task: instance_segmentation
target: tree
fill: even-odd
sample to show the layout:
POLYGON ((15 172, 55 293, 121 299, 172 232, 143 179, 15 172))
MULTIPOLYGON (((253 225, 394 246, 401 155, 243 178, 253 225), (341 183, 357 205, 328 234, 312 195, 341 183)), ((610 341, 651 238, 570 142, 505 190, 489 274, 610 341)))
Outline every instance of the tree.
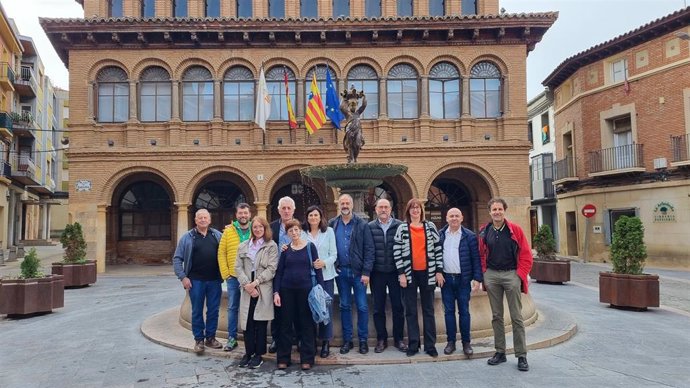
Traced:
POLYGON ((542 260, 556 260, 556 244, 551 230, 548 225, 544 224, 539 229, 533 240, 533 247, 537 252, 538 258, 542 260))
POLYGON ((39 259, 35 248, 31 248, 24 258, 20 266, 21 271, 20 278, 25 279, 31 279, 43 277, 43 274, 39 271, 41 263, 39 259))
POLYGON ((87 245, 83 236, 82 226, 77 222, 74 223, 66 225, 65 229, 61 235, 60 241, 65 252, 64 258, 63 259, 64 263, 84 263, 86 260, 86 249, 87 245))
POLYGON ((610 258, 613 264, 613 273, 638 275, 642 273, 647 256, 646 247, 644 243, 644 228, 641 221, 638 217, 621 216, 615 223, 610 254, 610 258))

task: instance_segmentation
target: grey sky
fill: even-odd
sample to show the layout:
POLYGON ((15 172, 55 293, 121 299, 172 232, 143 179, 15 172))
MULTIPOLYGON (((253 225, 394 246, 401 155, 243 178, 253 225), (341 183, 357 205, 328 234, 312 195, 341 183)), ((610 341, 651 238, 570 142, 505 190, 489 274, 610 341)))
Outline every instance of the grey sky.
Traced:
MULTIPOLYGON (((500 0, 500 6, 510 13, 560 11, 559 18, 528 58, 527 69, 527 96, 531 99, 543 90, 541 83, 563 60, 577 53, 629 31, 649 22, 685 7, 688 0, 500 0)), ((54 84, 63 88, 68 87, 68 74, 38 23, 38 17, 83 17, 82 7, 74 0, 0 0, 9 17, 14 18, 21 34, 32 37, 48 73, 54 84)))

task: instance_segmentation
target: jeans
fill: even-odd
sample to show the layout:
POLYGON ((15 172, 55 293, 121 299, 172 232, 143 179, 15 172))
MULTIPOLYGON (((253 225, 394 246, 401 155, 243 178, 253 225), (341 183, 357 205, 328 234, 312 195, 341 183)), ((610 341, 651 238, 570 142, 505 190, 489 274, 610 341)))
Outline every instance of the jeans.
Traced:
POLYGON ((215 337, 217 329, 220 303, 222 293, 221 280, 210 280, 210 281, 190 279, 192 286, 189 290, 189 296, 192 308, 192 332, 196 341, 215 337), (206 319, 204 322, 204 303, 206 306, 206 319))
POLYGON ((336 279, 340 300, 340 308, 343 339, 346 342, 352 341, 353 335, 352 309, 351 305, 354 293, 354 299, 357 309, 357 329, 359 341, 366 341, 368 337, 368 309, 366 293, 366 285, 361 283, 361 276, 355 276, 351 268, 344 266, 336 279))
POLYGON ((240 284, 236 277, 231 276, 226 280, 228 301, 227 307, 228 329, 228 338, 237 338, 238 317, 238 313, 240 301, 240 284))
POLYGON ((373 298, 373 319, 377 334, 377 340, 387 341, 388 333, 386 325, 386 313, 385 309, 387 295, 390 299, 392 315, 393 338, 395 344, 403 340, 404 322, 404 310, 402 298, 402 290, 399 284, 398 276, 397 272, 379 272, 375 271, 371 273, 371 291, 373 298))
POLYGON ((444 273, 445 283, 441 290, 447 336, 449 342, 456 342, 457 325, 455 319, 455 308, 457 302, 461 339, 463 343, 468 343, 471 341, 470 332, 470 317, 469 304, 471 289, 471 277, 467 277, 464 281, 461 274, 450 274, 444 273))
MULTIPOLYGON (((332 304, 329 310, 329 314, 331 318, 327 325, 319 324, 319 338, 323 341, 328 340, 328 341, 332 340, 333 336, 333 323, 332 304)), ((329 296, 334 297, 334 287, 335 279, 324 280, 324 289, 329 296)))
POLYGON ((522 314, 521 291, 521 280, 515 270, 507 271, 499 271, 487 269, 484 276, 484 283, 489 299, 490 305, 492 312, 492 326, 494 334, 495 348, 496 352, 505 353, 506 347, 504 320, 504 303, 503 305, 504 293, 509 309, 513 333, 513 341, 515 357, 526 356, 527 351, 524 324, 522 314))
POLYGON ((424 348, 426 352, 435 347, 436 337, 436 332, 434 312, 434 297, 435 285, 428 285, 428 275, 426 270, 421 271, 412 271, 412 279, 403 290, 405 306, 405 315, 408 327, 408 348, 413 351, 418 351, 420 347, 420 334, 417 305, 417 289, 419 289, 419 300, 421 305, 424 336, 424 348))

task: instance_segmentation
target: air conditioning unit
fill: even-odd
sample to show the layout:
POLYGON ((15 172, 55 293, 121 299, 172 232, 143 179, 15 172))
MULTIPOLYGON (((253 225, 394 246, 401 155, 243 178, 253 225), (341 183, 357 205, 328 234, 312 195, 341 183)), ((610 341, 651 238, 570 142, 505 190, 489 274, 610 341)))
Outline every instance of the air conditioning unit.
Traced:
POLYGON ((667 159, 664 157, 660 157, 662 158, 655 158, 653 161, 654 165, 654 169, 658 169, 656 170, 662 169, 666 169, 667 167, 667 159))

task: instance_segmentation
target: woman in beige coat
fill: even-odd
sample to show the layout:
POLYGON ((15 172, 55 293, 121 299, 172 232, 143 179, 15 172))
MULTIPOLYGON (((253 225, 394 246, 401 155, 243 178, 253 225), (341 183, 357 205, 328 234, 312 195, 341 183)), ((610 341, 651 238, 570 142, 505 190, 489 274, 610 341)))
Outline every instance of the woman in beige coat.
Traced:
POLYGON ((242 367, 257 368, 263 363, 262 356, 266 351, 267 322, 274 318, 273 294, 272 282, 276 272, 279 256, 277 246, 272 239, 271 230, 269 225, 264 217, 255 217, 251 225, 251 238, 240 244, 235 267, 237 276, 241 289, 238 325, 240 330, 244 330, 245 354, 238 365, 242 367))

